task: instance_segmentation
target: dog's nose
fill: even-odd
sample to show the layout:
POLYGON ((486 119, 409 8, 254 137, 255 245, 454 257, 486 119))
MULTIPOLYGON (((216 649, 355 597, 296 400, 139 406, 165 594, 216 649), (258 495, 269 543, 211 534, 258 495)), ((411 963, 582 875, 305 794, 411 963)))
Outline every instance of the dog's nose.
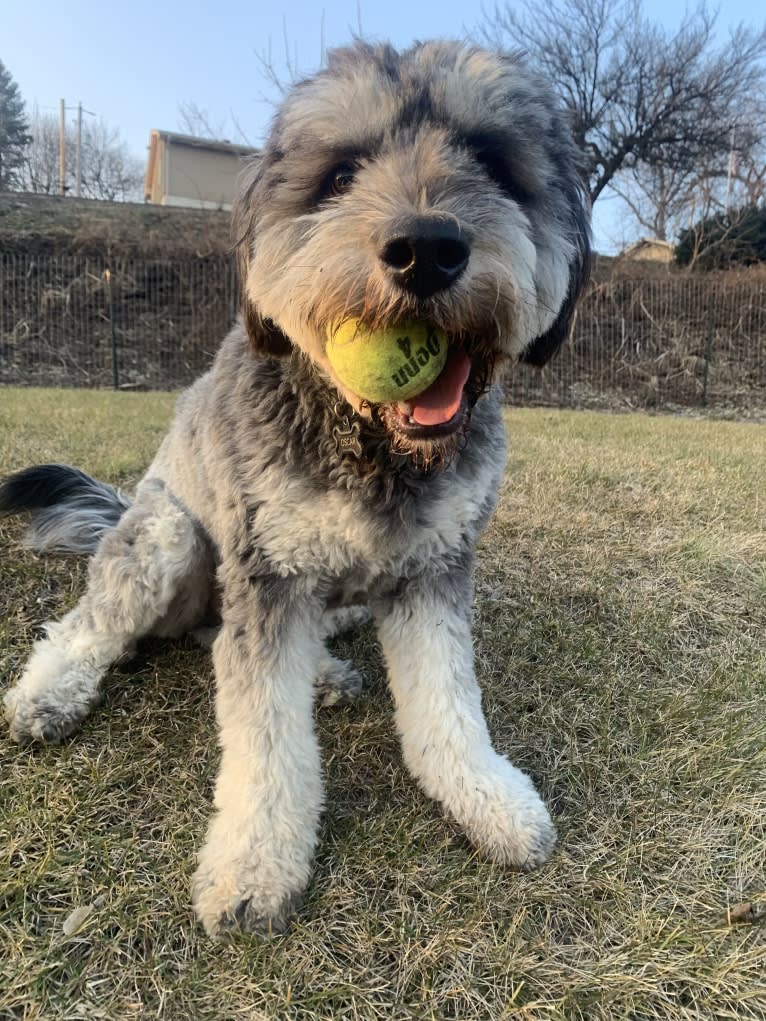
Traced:
POLYGON ((425 218, 416 218, 399 227, 395 234, 384 241, 378 256, 399 285, 421 298, 425 298, 452 285, 463 272, 469 261, 470 248, 458 225, 452 222, 425 218))

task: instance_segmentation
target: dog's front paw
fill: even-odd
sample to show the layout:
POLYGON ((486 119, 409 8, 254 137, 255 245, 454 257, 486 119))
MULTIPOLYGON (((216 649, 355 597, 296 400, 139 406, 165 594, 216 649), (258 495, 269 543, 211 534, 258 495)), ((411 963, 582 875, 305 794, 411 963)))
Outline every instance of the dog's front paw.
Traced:
POLYGON ((311 873, 311 857, 309 848, 283 846, 269 850, 270 840, 254 831, 224 832, 225 816, 218 815, 213 821, 208 839, 199 856, 199 864, 192 884, 192 899, 197 916, 209 935, 214 938, 224 938, 236 932, 249 932, 264 936, 276 935, 286 931, 293 915, 299 907, 311 873))
POLYGON ((233 910, 228 909, 225 913, 220 915, 212 927, 202 920, 207 932, 212 938, 224 940, 238 933, 248 933, 267 938, 282 935, 288 930, 292 918, 298 910, 302 901, 302 895, 298 894, 288 897, 276 907, 265 908, 250 897, 240 900, 233 910))
POLYGON ((49 696, 27 697, 23 691, 13 689, 5 695, 3 702, 5 716, 8 723, 11 740, 21 743, 36 741, 53 744, 59 743, 76 730, 87 711, 83 712, 70 704, 62 705, 49 696))
POLYGON ((58 650, 44 647, 44 643, 39 643, 43 648, 34 655, 19 683, 6 694, 3 700, 4 712, 13 740, 23 743, 31 741, 58 743, 77 730, 97 699, 98 674, 92 667, 71 660, 58 650))
POLYGON ((556 840, 556 831, 545 805, 527 776, 501 756, 495 756, 491 768, 472 778, 472 783, 466 784, 463 794, 453 812, 461 823, 470 841, 484 855, 497 863, 523 869, 529 869, 541 865, 549 858, 556 840))
POLYGON ((192 899, 196 914, 209 936, 215 939, 223 939, 240 931, 268 937, 285 933, 302 900, 303 890, 287 891, 281 883, 266 882, 265 870, 256 864, 234 861, 222 862, 215 866, 209 861, 202 861, 195 875, 192 888, 192 899))

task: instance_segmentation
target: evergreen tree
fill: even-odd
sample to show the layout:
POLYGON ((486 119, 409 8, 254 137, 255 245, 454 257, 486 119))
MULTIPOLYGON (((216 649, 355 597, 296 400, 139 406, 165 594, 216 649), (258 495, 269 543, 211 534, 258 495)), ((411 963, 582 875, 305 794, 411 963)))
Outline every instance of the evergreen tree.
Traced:
POLYGON ((681 265, 695 265, 703 269, 720 269, 766 262, 766 207, 754 206, 726 213, 721 213, 703 220, 681 233, 675 251, 676 261, 681 265))
POLYGON ((1 60, 0 63, 0 190, 10 190, 18 185, 23 164, 25 148, 31 139, 24 111, 24 105, 18 86, 1 60))

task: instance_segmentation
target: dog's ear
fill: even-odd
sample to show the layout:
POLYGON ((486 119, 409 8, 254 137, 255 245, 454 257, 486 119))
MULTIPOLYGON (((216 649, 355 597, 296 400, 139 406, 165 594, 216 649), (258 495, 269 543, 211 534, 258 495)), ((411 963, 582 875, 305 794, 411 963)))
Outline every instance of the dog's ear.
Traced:
POLYGON ((572 235, 574 250, 569 269, 569 285, 566 297, 552 326, 543 334, 533 340, 521 355, 521 361, 540 368, 549 361, 568 337, 573 322, 574 312, 579 298, 589 280, 591 265, 590 221, 590 201, 579 181, 566 190, 570 210, 572 235))
POLYGON ((239 288, 243 322, 249 338, 250 349, 254 354, 267 357, 284 357, 292 351, 292 346, 288 338, 270 319, 263 317, 256 303, 249 298, 247 291, 247 278, 256 227, 264 164, 262 155, 252 156, 240 178, 238 196, 232 211, 232 230, 236 252, 239 288))
POLYGON ((247 298, 243 290, 243 320, 248 336, 250 349, 254 354, 266 357, 284 357, 290 354, 292 350, 292 345, 287 336, 269 319, 263 318, 256 307, 247 298))

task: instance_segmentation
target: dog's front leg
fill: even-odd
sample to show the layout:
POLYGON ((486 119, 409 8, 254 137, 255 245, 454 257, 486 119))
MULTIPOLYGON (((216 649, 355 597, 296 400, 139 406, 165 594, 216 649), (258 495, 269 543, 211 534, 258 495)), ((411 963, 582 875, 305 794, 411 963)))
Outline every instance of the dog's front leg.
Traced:
POLYGON ((322 652, 320 616, 307 596, 298 592, 296 583, 286 579, 223 576, 223 626, 212 650, 217 684, 216 707, 223 755, 215 793, 215 810, 192 887, 196 912, 209 934, 217 937, 234 928, 266 934, 283 931, 309 880, 323 797, 319 751, 313 725, 315 663, 322 652))
POLYGON ((396 599, 379 605, 375 610, 396 708, 396 719, 406 765, 428 795, 439 801, 447 812, 460 824, 473 844, 494 861, 519 867, 533 867, 547 860, 555 840, 555 831, 546 809, 529 778, 493 749, 481 706, 481 695, 474 673, 472 642, 470 633, 472 590, 470 567, 466 564, 446 575, 424 575, 410 582, 396 599))

